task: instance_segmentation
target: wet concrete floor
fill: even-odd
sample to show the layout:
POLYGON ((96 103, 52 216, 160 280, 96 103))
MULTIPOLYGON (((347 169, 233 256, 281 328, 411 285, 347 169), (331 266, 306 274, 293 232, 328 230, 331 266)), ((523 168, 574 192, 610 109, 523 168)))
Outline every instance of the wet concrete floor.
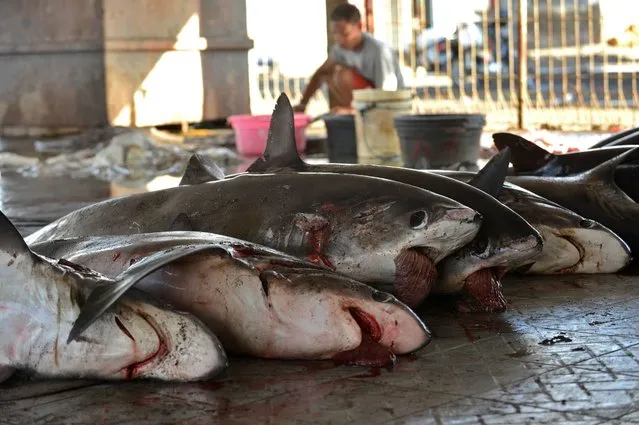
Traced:
MULTIPOLYGON (((639 422, 639 278, 614 275, 508 279, 503 286, 510 303, 507 313, 493 315, 485 314, 462 315, 451 313, 446 300, 431 301, 418 312, 433 332, 434 341, 415 355, 399 358, 394 370, 373 370, 355 367, 336 367, 330 362, 271 361, 232 357, 228 371, 213 382, 182 385, 147 382, 111 383, 80 381, 40 381, 19 377, 0 385, 0 424, 212 424, 420 424, 529 423, 622 424, 639 422)), ((74 209, 118 193, 110 183, 62 178, 26 179, 9 174, 0 175, 0 208, 17 224, 24 235, 74 209)))

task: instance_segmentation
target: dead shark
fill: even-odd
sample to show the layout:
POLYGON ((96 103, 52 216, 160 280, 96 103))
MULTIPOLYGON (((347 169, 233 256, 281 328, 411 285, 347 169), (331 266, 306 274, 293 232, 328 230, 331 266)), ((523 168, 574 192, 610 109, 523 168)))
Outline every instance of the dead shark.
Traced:
MULTIPOLYGON (((541 236, 519 216, 494 198, 503 183, 506 176, 509 157, 507 152, 496 157, 470 185, 442 175, 403 168, 372 165, 332 164, 308 164, 301 159, 295 146, 292 106, 283 93, 278 99, 272 118, 266 149, 262 157, 249 167, 248 173, 275 173, 287 174, 303 172, 333 173, 371 176, 388 179, 422 188, 456 200, 491 218, 494 222, 516 232, 499 238, 490 237, 490 232, 483 231, 480 238, 475 237, 470 247, 458 255, 485 259, 490 252, 501 251, 502 258, 508 258, 507 253, 522 258, 533 256, 541 250, 541 236), (502 241, 511 244, 513 250, 502 250, 502 241)), ((452 275, 452 261, 446 264, 450 276, 443 275, 434 291, 469 293, 468 297, 483 305, 482 309, 502 309, 504 304, 497 278, 501 272, 496 267, 493 271, 485 267, 467 268, 452 275)), ((191 158, 188 171, 182 179, 181 185, 198 184, 220 178, 220 170, 216 167, 210 167, 210 162, 197 156, 191 158)), ((480 265, 479 259, 475 264, 480 265)))
POLYGON ((639 147, 635 147, 630 150, 619 155, 593 168, 581 173, 562 177, 520 176, 508 176, 508 181, 531 191, 579 214, 602 224, 622 238, 629 246, 633 254, 639 251, 639 205, 616 184, 614 177, 617 167, 626 163, 635 161, 639 156, 639 147))
MULTIPOLYGON (((326 269, 266 247, 212 233, 176 231, 145 234, 76 238, 38 243, 32 247, 55 258, 62 258, 94 269, 109 276, 117 276, 142 259, 160 255, 166 266, 137 283, 136 287, 152 296, 195 314, 215 332, 228 352, 267 358, 294 359, 332 359, 339 363, 374 366, 386 366, 393 363, 396 354, 406 354, 422 348, 430 341, 430 334, 423 322, 406 306, 390 295, 326 269)), ((72 338, 79 336, 114 302, 133 285, 99 287, 88 299, 71 333, 72 338)))
MULTIPOLYGON (((558 204, 516 185, 506 182, 499 194, 498 199, 522 217, 542 235, 543 245, 541 253, 533 258, 534 262, 527 259, 509 264, 509 270, 526 274, 572 274, 615 273, 625 268, 632 260, 630 250, 626 243, 611 230, 597 222, 586 218, 558 204)), ((446 176, 468 182, 475 178, 475 172, 442 172, 446 176)))
POLYGON ((185 186, 105 200, 75 211, 44 227, 27 238, 28 243, 72 237, 145 233, 181 229, 217 233, 265 245, 340 272, 356 280, 374 284, 393 284, 399 299, 411 305, 418 303, 427 295, 435 270, 433 263, 464 245, 475 236, 481 223, 481 214, 454 200, 413 186, 375 177, 326 173, 273 174, 247 174, 199 185, 185 186))
MULTIPOLYGON (((542 252, 543 245, 541 235, 528 221, 506 205, 499 209, 493 208, 491 212, 485 211, 483 224, 478 234, 470 243, 443 260, 438 267, 440 279, 432 292, 449 293, 462 292, 468 299, 459 307, 472 311, 500 311, 505 309, 507 304, 501 289, 501 278, 512 268, 513 264, 526 264, 542 252), (468 293, 480 294, 469 298, 468 293)), ((482 182, 494 180, 488 176, 493 171, 505 176, 510 159, 509 150, 505 149, 493 157, 485 167, 464 182, 482 189, 496 199, 503 189, 501 186, 492 187, 484 186, 482 182)), ((456 178, 460 172, 450 171, 435 171, 435 173, 456 178)))
POLYGON ((133 291, 102 314, 85 334, 68 345, 67 337, 89 292, 96 287, 116 285, 126 282, 132 284, 155 270, 155 266, 142 261, 135 269, 124 272, 115 279, 110 279, 91 270, 67 261, 56 261, 31 251, 10 221, 0 212, 0 332, 0 378, 8 378, 15 369, 30 372, 41 377, 122 380, 138 378, 151 378, 170 381, 194 381, 208 379, 216 375, 227 366, 226 354, 215 335, 197 318, 189 314, 176 311, 163 304, 151 300, 138 291, 133 291))

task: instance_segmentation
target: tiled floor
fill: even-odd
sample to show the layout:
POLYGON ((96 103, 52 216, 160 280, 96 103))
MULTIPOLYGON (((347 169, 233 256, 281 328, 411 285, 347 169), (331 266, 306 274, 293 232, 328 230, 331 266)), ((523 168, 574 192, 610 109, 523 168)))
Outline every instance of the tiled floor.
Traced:
POLYGON ((147 382, 112 384, 85 382, 43 382, 15 381, 0 387, 0 423, 131 424, 163 423, 200 424, 216 423, 233 424, 401 424, 549 423, 602 424, 639 423, 639 278, 619 276, 566 277, 509 279, 504 287, 511 303, 508 312, 498 315, 459 315, 448 313, 447 300, 432 301, 420 311, 435 336, 432 343, 414 356, 400 358, 393 371, 334 366, 329 362, 265 361, 233 358, 229 370, 215 382, 186 385, 169 385, 147 382))

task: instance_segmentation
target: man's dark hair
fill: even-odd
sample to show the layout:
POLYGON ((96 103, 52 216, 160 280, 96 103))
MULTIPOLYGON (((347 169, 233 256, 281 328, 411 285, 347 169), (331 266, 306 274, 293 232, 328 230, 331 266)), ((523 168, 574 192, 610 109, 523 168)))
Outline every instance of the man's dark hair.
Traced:
POLYGON ((344 3, 337 6, 333 9, 330 15, 330 20, 334 22, 345 21, 349 23, 358 23, 361 19, 361 15, 357 7, 353 5, 348 3, 344 3))

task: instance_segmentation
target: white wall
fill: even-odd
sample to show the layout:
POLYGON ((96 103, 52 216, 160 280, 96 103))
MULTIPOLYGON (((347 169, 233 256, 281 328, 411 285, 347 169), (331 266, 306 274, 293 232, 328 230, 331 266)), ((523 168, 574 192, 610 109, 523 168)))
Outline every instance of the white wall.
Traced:
POLYGON ((639 27, 639 2, 635 1, 621 0, 599 0, 602 18, 602 37, 604 41, 612 37, 619 36, 629 25, 634 24, 639 27))
POLYGON ((270 56, 279 62, 281 71, 289 77, 309 76, 325 59, 327 50, 326 35, 325 0, 246 0, 247 6, 247 26, 248 36, 254 40, 254 48, 249 52, 250 60, 259 56, 270 56))
MULTIPOLYGON (((265 59, 270 56, 276 62, 283 76, 290 78, 309 77, 325 60, 327 56, 326 21, 325 0, 246 0, 247 10, 247 34, 254 42, 254 48, 249 51, 249 78, 251 102, 251 113, 256 114, 272 114, 275 98, 263 98, 259 92, 257 59, 261 57, 265 59)), ((313 101, 307 110, 309 114, 323 113, 327 106, 313 101)), ((272 93, 276 97, 279 93, 272 93)))

